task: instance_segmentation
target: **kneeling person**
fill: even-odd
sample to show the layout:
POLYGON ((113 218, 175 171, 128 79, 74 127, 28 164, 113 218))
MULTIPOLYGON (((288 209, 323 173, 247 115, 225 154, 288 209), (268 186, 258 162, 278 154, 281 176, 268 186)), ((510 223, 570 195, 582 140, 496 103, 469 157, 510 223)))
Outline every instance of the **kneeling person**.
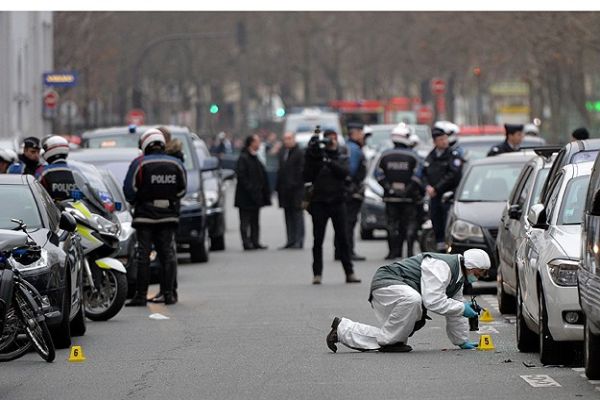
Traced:
POLYGON ((376 350, 394 352, 407 352, 413 349, 405 343, 411 335, 424 325, 427 310, 446 317, 446 331, 451 342, 464 349, 476 348, 476 344, 468 341, 468 318, 477 316, 469 302, 464 302, 462 291, 465 279, 472 283, 485 274, 490 267, 490 259, 485 251, 478 249, 469 249, 463 255, 434 253, 424 253, 380 267, 376 272, 372 280, 369 300, 381 327, 376 327, 352 321, 346 318, 335 318, 332 324, 332 329, 327 338, 327 345, 333 352, 337 351, 336 343, 341 343, 350 348, 362 351, 376 350))

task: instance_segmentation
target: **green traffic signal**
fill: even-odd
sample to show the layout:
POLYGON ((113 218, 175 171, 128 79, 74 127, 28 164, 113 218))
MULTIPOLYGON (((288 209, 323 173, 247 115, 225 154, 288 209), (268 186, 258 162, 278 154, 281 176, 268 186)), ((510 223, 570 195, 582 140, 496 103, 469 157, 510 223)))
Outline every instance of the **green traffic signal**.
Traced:
POLYGON ((219 106, 216 104, 214 103, 210 105, 209 112, 212 114, 217 114, 219 111, 219 106))
POLYGON ((285 116, 286 112, 285 113, 285 109, 280 107, 281 108, 277 108, 275 115, 280 118, 285 116))

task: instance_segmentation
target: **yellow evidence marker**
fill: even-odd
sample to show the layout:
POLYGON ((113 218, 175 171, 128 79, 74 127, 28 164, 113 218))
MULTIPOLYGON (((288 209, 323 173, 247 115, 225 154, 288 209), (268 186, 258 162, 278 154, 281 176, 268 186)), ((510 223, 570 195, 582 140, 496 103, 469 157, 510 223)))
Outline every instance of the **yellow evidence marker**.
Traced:
POLYGON ((484 323, 493 322, 494 320, 494 319, 488 309, 484 309, 482 315, 479 319, 479 321, 484 323))
POLYGON ((478 346, 478 350, 486 351, 489 350, 495 350, 495 348, 492 340, 491 335, 485 334, 480 336, 479 344, 478 346))
POLYGON ((81 346, 77 345, 75 345, 71 347, 70 355, 68 361, 71 362, 82 362, 86 360, 86 358, 83 353, 81 346))

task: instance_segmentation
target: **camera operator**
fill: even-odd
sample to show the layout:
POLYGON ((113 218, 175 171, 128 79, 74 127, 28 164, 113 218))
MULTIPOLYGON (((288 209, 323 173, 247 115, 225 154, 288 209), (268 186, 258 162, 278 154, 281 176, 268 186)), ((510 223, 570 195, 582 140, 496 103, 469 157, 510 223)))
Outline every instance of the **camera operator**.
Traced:
POLYGON ((346 231, 345 181, 349 174, 349 165, 347 156, 341 154, 338 145, 337 133, 332 130, 326 130, 323 135, 323 139, 318 138, 320 131, 318 126, 313 136, 310 140, 305 155, 305 164, 303 173, 304 181, 312 183, 312 195, 308 209, 312 217, 314 242, 313 247, 313 284, 320 284, 323 266, 323 257, 322 248, 327 222, 331 218, 336 235, 339 239, 339 249, 341 261, 346 275, 346 283, 358 283, 362 281, 354 275, 346 231))

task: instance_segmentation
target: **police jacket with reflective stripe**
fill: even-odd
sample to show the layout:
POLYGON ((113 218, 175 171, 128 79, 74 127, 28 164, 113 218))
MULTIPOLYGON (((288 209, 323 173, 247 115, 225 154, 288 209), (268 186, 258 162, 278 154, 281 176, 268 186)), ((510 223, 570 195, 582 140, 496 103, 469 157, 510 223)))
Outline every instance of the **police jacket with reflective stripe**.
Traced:
POLYGON ((55 201, 59 201, 71 198, 72 196, 71 192, 77 188, 73 174, 73 173, 66 160, 59 159, 38 169, 36 173, 36 177, 41 184, 55 201))
POLYGON ((376 172, 377 179, 384 189, 384 201, 392 202, 405 200, 412 201, 416 201, 420 199, 422 190, 418 172, 420 162, 417 154, 409 148, 397 148, 386 150, 382 155, 379 161, 376 172))
POLYGON ((179 201, 186 193, 186 172, 182 162, 174 157, 161 153, 156 153, 143 155, 137 158, 130 164, 123 188, 127 201, 134 206, 134 214, 133 225, 168 223, 177 224, 179 219, 179 201))

